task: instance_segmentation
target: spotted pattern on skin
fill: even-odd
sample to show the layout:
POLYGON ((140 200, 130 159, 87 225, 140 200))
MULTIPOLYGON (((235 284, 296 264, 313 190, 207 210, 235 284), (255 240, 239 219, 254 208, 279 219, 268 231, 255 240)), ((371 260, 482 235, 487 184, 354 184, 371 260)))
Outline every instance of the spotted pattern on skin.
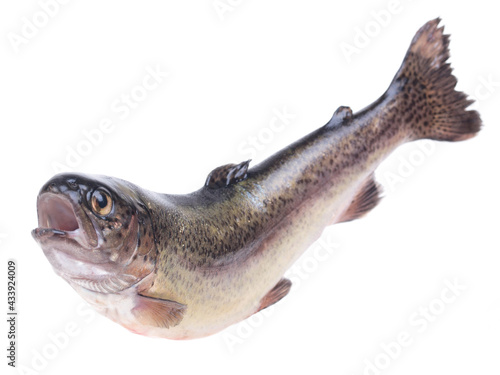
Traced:
MULTIPOLYGON (((169 209, 155 210, 153 204, 154 230, 158 237, 159 259, 159 274, 154 288, 157 293, 163 292, 157 285, 169 285, 163 296, 188 305, 187 325, 198 324, 198 319, 189 319, 189 306, 202 306, 213 313, 215 321, 223 309, 230 310, 235 302, 234 290, 241 294, 258 300, 258 294, 270 290, 279 280, 268 271, 284 272, 296 258, 298 250, 306 247, 321 233, 316 228, 341 218, 342 213, 381 161, 402 143, 423 138, 455 140, 465 139, 477 132, 479 120, 475 111, 464 111, 469 103, 463 94, 453 91, 456 82, 446 61, 448 40, 435 25, 420 32, 425 40, 435 39, 442 41, 432 45, 441 54, 440 58, 432 60, 424 49, 429 46, 417 44, 410 49, 404 63, 387 91, 370 106, 355 114, 347 107, 340 107, 326 125, 248 170, 246 179, 220 189, 202 189, 188 196, 163 196, 169 209), (446 109, 451 107, 452 111, 447 114, 446 109), (456 124, 465 123, 462 128, 456 124)), ((211 316, 204 316, 205 323, 211 321, 211 316)))
MULTIPOLYGON (((247 162, 216 168, 209 176, 204 187, 189 195, 172 195, 152 193, 129 184, 120 190, 123 195, 132 195, 143 205, 139 216, 127 211, 123 214, 136 219, 123 224, 123 228, 139 228, 135 252, 119 255, 131 260, 126 266, 137 274, 147 274, 146 278, 135 286, 142 295, 176 302, 186 307, 179 325, 168 329, 149 327, 140 324, 129 313, 135 302, 136 290, 131 288, 121 295, 100 295, 95 301, 109 317, 137 333, 180 339, 206 336, 244 319, 260 309, 267 293, 277 285, 288 268, 319 236, 324 227, 349 218, 349 205, 366 189, 375 197, 378 192, 372 180, 374 171, 383 159, 402 143, 423 138, 454 141, 470 138, 480 129, 478 112, 465 110, 470 103, 463 94, 454 90, 456 81, 448 64, 448 41, 437 19, 425 24, 415 36, 404 62, 387 91, 371 105, 355 114, 349 107, 341 106, 327 124, 250 169, 247 162)), ((350 212, 351 218, 374 207, 376 203, 369 200, 350 212)), ((116 235, 113 222, 109 222, 103 229, 116 235)))

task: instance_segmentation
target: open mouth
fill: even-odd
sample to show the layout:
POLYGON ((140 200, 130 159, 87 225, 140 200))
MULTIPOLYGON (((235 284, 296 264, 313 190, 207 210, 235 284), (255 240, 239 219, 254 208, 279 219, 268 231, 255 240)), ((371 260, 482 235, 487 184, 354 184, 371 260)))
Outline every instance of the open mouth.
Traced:
POLYGON ((66 199, 57 195, 51 194, 47 194, 40 197, 38 204, 39 226, 41 228, 53 229, 65 232, 71 232, 79 229, 79 224, 73 208, 70 202, 66 199))
POLYGON ((38 200, 38 221, 39 227, 32 232, 33 236, 38 240, 57 237, 69 238, 74 240, 84 247, 95 247, 98 243, 97 233, 92 223, 86 216, 84 212, 78 207, 73 205, 70 199, 63 195, 49 193, 45 193, 40 196, 38 200))

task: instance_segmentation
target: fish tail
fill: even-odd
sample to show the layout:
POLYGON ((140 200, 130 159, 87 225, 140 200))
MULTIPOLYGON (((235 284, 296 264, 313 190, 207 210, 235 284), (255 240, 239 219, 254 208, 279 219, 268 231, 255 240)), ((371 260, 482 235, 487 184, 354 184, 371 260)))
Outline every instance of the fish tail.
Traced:
POLYGON ((459 141, 468 139, 474 136, 481 128, 481 118, 476 110, 467 110, 468 106, 473 103, 464 93, 455 90, 457 80, 452 73, 452 69, 447 61, 449 57, 449 35, 443 35, 443 27, 438 27, 440 18, 428 22, 418 31, 413 39, 402 65, 391 85, 398 90, 398 106, 404 122, 409 129, 410 139, 430 139, 444 141, 459 141))

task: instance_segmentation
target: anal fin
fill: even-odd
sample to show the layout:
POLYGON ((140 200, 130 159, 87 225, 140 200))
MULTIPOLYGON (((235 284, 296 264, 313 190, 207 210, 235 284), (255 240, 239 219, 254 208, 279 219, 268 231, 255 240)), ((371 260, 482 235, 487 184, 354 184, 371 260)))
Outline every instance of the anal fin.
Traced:
POLYGON ((257 312, 270 306, 279 301, 289 293, 292 284, 290 280, 285 278, 282 278, 261 300, 259 307, 257 312))
POLYGON ((334 221, 339 222, 345 222, 357 219, 361 217, 371 210, 377 205, 380 200, 380 188, 378 184, 375 180, 373 173, 363 184, 354 198, 347 209, 342 215, 342 216, 334 221))
POLYGON ((136 304, 132 311, 132 313, 139 322, 144 325, 163 328, 169 328, 178 325, 182 320, 187 306, 174 301, 159 299, 138 294, 136 304))

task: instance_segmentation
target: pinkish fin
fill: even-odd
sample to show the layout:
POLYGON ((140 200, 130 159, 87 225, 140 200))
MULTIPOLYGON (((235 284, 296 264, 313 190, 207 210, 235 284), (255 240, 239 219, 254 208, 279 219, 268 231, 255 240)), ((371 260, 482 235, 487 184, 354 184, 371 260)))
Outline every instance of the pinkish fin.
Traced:
POLYGON ((372 209, 377 205, 380 200, 380 190, 379 186, 375 181, 372 174, 365 182, 361 187, 357 194, 352 201, 348 208, 336 222, 345 222, 357 219, 361 217, 372 209))
POLYGON ((181 304, 174 301, 166 300, 144 296, 138 293, 136 306, 132 310, 132 312, 135 317, 141 324, 149 326, 164 328, 172 327, 177 325, 182 321, 184 313, 186 309, 186 305, 181 304))
POLYGON ((453 76, 451 67, 447 61, 449 57, 449 35, 444 34, 443 27, 438 27, 441 19, 437 18, 426 23, 415 35, 401 67, 394 79, 392 85, 400 91, 398 99, 400 112, 404 114, 403 121, 409 128, 411 139, 421 139, 425 138, 444 141, 461 141, 472 137, 481 129, 481 120, 477 111, 466 109, 472 102, 464 93, 454 90, 458 80, 453 76))
POLYGON ((287 295, 290 290, 292 284, 291 281, 285 278, 282 278, 261 300, 260 305, 257 312, 270 306, 277 302, 287 295))

